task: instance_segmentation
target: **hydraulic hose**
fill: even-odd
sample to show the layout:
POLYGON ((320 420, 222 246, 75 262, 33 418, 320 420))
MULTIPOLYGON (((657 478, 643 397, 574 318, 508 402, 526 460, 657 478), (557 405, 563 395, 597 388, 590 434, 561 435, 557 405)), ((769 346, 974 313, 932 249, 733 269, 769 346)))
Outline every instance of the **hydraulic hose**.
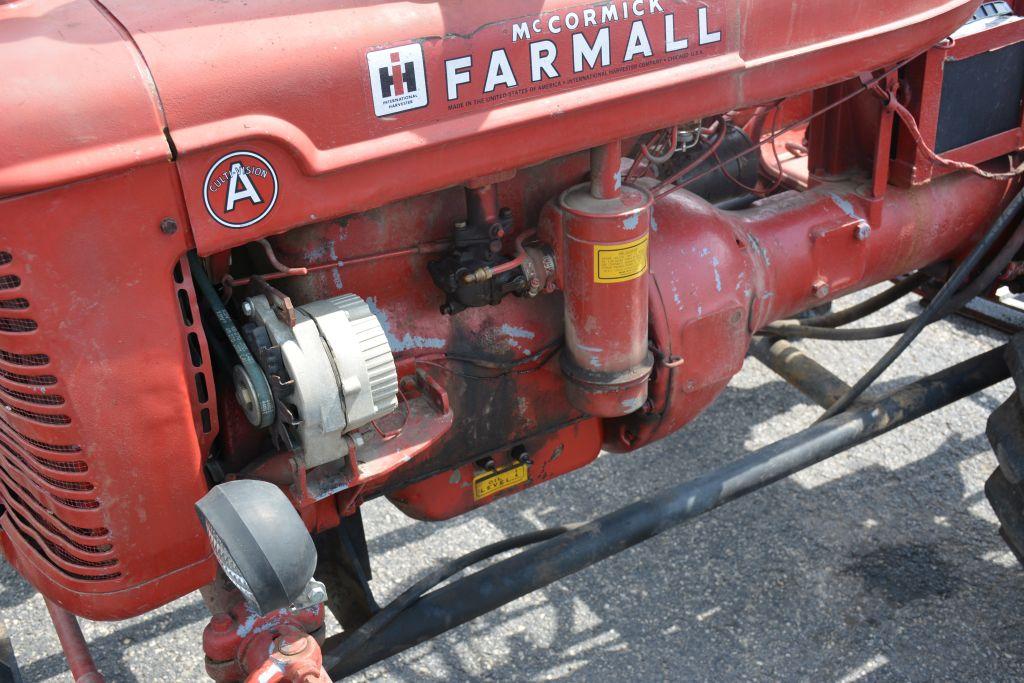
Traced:
POLYGON ((821 419, 833 417, 850 407, 877 378, 886 371, 916 338, 924 328, 947 313, 950 303, 962 305, 982 291, 995 279, 1005 266, 999 262, 1004 259, 1008 262, 1020 248, 1016 241, 1024 238, 1024 229, 1018 229, 973 284, 956 296, 969 275, 978 265, 981 260, 992 248, 1024 206, 1024 189, 1020 189, 979 242, 943 286, 920 315, 911 321, 907 329, 900 338, 866 374, 842 397, 825 412, 821 419))
POLYGON ((324 644, 324 666, 336 680, 424 641, 732 501, 756 491, 837 454, 995 384, 1009 376, 1003 346, 905 386, 879 401, 859 406, 742 457, 714 471, 611 512, 584 525, 565 532, 417 599, 358 649, 348 647, 343 637, 333 636, 324 644))

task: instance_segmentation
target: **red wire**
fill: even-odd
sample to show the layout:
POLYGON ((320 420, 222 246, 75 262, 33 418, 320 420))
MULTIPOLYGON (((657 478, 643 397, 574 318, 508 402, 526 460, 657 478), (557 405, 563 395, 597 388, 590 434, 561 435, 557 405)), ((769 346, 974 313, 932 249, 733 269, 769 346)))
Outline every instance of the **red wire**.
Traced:
POLYGON ((718 149, 724 141, 727 130, 724 123, 719 128, 719 132, 713 144, 702 155, 685 167, 662 181, 652 189, 652 193, 656 193, 661 189, 673 183, 690 172, 713 155, 716 154, 718 149))
MULTIPOLYGON (((623 179, 624 184, 634 177, 634 172, 641 166, 641 162, 649 162, 649 157, 648 157, 642 153, 636 157, 628 170, 624 180, 623 179)), ((646 145, 641 144, 642 151, 643 150, 647 149, 647 144, 652 146, 660 136, 664 135, 664 130, 660 130, 652 134, 646 145)))
POLYGON ((875 83, 872 89, 888 100, 888 106, 892 108, 905 126, 919 149, 927 156, 932 163, 948 168, 967 171, 988 179, 1005 180, 1014 178, 1024 173, 1024 163, 1008 172, 1002 173, 994 173, 986 171, 973 164, 949 159, 938 154, 926 142, 911 112, 897 100, 895 94, 884 90, 875 83))
POLYGON ((773 133, 769 137, 772 150, 778 172, 773 186, 764 191, 765 196, 769 195, 777 191, 781 186, 784 180, 784 175, 782 167, 782 163, 778 153, 778 149, 775 143, 774 131, 777 127, 777 121, 782 102, 775 107, 772 119, 772 129, 773 133))

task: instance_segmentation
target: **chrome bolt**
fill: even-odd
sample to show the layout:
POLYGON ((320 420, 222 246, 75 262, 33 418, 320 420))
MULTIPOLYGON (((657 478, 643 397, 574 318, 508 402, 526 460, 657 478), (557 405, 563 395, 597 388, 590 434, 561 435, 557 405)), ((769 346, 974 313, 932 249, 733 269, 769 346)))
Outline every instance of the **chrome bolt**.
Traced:
POLYGON ((243 314, 247 317, 252 317, 255 311, 254 306, 250 300, 247 299, 242 302, 241 309, 243 314))
POLYGON ((309 599, 313 604, 317 604, 325 602, 327 598, 327 594, 325 588, 320 585, 314 585, 309 592, 309 599))
POLYGON ((812 291, 815 297, 820 299, 829 296, 830 290, 828 283, 823 280, 817 280, 812 286, 812 291))
POLYGON ((870 237, 872 230, 870 225, 866 222, 862 221, 857 226, 855 232, 855 238, 859 241, 865 241, 870 237))

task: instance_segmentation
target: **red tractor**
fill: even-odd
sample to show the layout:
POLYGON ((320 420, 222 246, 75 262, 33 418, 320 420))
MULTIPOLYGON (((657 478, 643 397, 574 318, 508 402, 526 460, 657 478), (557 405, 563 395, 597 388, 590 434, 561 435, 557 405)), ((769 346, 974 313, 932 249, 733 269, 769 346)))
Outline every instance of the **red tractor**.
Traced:
MULTIPOLYGON (((1024 383, 1024 342, 1009 344, 868 403, 861 395, 926 326, 976 301, 1023 288, 1024 3, 962 0, 642 0, 477 2, 0 0, 0 552, 45 597, 76 680, 100 680, 73 615, 106 621, 133 617, 200 589, 212 614, 201 645, 215 681, 332 680, 361 669, 676 525, 1009 377, 1024 383), (606 451, 633 451, 687 426, 726 386, 751 352, 825 408, 817 424, 693 481, 571 529, 551 529, 485 548, 439 568, 383 608, 374 599, 359 506, 381 495, 416 520, 444 520, 574 471, 606 451), (857 383, 848 387, 786 340, 894 338, 892 349, 857 383), (920 316, 882 327, 848 326, 912 291, 927 297, 920 316), (831 311, 832 300, 887 280, 892 287, 855 306, 831 311), (436 591, 431 589, 483 559, 517 547, 523 551, 436 591), (345 630, 325 637, 325 608, 345 630)), ((1010 548, 1024 557, 1024 407, 1015 396, 993 414, 988 430, 1001 465, 986 487, 1010 548)))

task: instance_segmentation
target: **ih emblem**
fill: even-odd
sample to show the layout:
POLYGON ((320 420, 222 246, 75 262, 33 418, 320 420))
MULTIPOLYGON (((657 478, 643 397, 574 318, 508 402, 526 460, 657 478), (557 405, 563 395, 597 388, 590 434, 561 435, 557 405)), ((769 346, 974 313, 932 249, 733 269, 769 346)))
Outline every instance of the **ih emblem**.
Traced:
POLYGON ((418 43, 366 53, 375 114, 379 117, 424 107, 428 104, 428 100, 422 46, 418 43))
POLYGON ((237 151, 220 158, 210 169, 205 179, 204 192, 205 205, 212 218, 225 227, 237 229, 253 225, 268 215, 276 202, 278 194, 278 181, 276 173, 268 161, 260 155, 245 151, 237 151))

